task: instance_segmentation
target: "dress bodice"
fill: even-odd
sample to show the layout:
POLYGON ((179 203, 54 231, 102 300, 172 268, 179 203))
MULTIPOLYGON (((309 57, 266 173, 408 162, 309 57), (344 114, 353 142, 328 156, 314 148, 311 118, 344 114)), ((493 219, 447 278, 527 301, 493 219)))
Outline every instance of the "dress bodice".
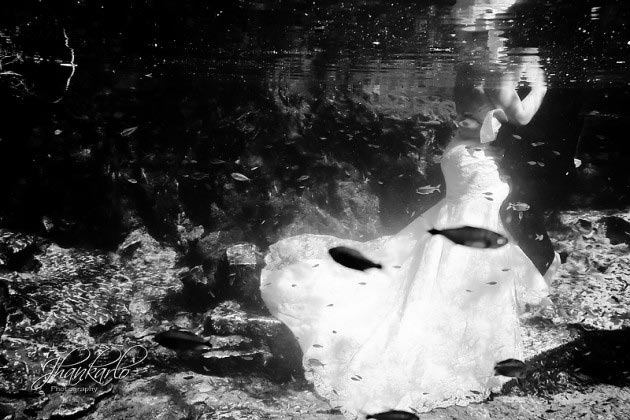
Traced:
POLYGON ((499 177, 498 165, 499 153, 495 147, 472 140, 462 140, 455 138, 451 142, 444 153, 441 164, 446 184, 446 198, 460 198, 473 196, 500 204, 507 196, 509 192, 509 186, 499 177))

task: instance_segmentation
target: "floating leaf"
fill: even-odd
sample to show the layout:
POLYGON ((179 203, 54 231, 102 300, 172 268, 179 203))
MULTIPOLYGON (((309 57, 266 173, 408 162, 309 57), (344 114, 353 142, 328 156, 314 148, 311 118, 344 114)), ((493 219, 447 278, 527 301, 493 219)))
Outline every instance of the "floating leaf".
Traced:
POLYGON ((297 180, 299 182, 305 181, 306 180, 310 178, 310 176, 308 175, 302 175, 304 176, 300 176, 297 180))
POLYGON ((537 164, 537 162, 533 161, 528 161, 527 163, 532 166, 537 164))
POLYGON ((505 268, 501 270, 505 272, 510 271, 510 268, 505 268))
POLYGON ((520 140, 522 139, 521 136, 514 134, 513 133, 513 138, 518 139, 516 140, 520 140))
POLYGON ((317 348, 321 348, 324 346, 317 344, 313 344, 313 347, 317 348))
POLYGON ((490 197, 483 197, 486 199, 490 201, 494 201, 494 199, 490 197))
POLYGON ((226 161, 216 158, 214 158, 210 160, 210 163, 216 165, 225 163, 226 161))
POLYGON ((124 137, 127 137, 134 133, 138 128, 138 126, 134 126, 123 130, 120 134, 124 137))
POLYGON ((251 179, 244 175, 240 173, 232 173, 231 176, 234 179, 238 181, 251 181, 251 179))
POLYGON ((488 285, 495 285, 498 283, 496 282, 492 281, 494 282, 487 282, 488 285))
POLYGON ((335 304, 330 303, 332 304, 328 304, 327 307, 331 307, 335 304))
POLYGON ((368 283, 364 282, 360 282, 357 284, 361 285, 365 285, 368 283))

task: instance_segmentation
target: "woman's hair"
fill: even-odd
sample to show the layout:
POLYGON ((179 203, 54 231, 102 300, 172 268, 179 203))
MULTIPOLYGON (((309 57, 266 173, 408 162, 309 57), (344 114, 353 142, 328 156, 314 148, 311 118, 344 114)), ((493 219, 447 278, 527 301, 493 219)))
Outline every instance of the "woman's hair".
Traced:
POLYGON ((457 127, 455 121, 451 120, 446 120, 448 121, 443 121, 441 125, 435 128, 434 133, 435 142, 439 149, 444 150, 447 146, 452 138, 455 134, 457 127))

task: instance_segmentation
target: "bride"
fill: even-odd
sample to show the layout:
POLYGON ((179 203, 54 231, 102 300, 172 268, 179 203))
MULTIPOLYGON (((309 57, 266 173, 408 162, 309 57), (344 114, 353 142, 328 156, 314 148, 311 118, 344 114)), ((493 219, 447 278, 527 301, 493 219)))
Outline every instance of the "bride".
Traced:
POLYGON ((491 145, 501 124, 526 124, 538 110, 546 91, 544 75, 540 67, 530 66, 523 70, 532 91, 521 101, 514 85, 520 76, 508 71, 494 77, 495 72, 476 71, 475 66, 464 65, 459 69, 455 94, 458 115, 457 128, 443 155, 441 166, 446 181, 446 196, 397 234, 363 243, 329 236, 304 234, 287 238, 271 245, 261 277, 261 295, 270 312, 289 327, 301 347, 306 378, 313 383, 317 392, 350 419, 394 409, 419 413, 455 404, 463 405, 484 400, 492 390, 497 391, 510 378, 494 375, 494 364, 507 359, 523 359, 518 314, 526 304, 537 305, 544 301, 549 292, 546 280, 512 239, 500 220, 499 210, 510 189, 499 173, 496 153, 491 145), (483 228, 502 234, 511 241, 506 245, 495 250, 464 247, 427 231, 466 225, 483 228), (383 267, 356 271, 336 263, 327 253, 330 248, 343 245, 356 249, 383 267))

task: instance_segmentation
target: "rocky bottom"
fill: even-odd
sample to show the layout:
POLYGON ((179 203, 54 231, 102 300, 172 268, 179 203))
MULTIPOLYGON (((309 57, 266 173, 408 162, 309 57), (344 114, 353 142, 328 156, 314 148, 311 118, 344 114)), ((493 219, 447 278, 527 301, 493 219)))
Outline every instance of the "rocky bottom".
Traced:
MULTIPOLYGON (((65 248, 7 230, 1 233, 0 326, 3 332, 0 350, 0 418, 7 419, 340 419, 344 418, 314 393, 302 374, 299 348, 287 328, 267 314, 256 296, 249 293, 256 288, 262 257, 253 244, 216 244, 215 276, 210 280, 198 269, 184 266, 174 249, 158 243, 142 229, 131 233, 115 254, 65 248), (174 327, 187 329, 208 338, 213 348, 211 352, 174 351, 157 345, 152 339, 155 333, 174 327), (68 356, 73 349, 83 349, 65 360, 66 374, 53 373, 54 362, 68 356), (99 351, 101 369, 80 377, 80 368, 88 368, 99 351), (126 366, 113 367, 121 358, 120 349, 134 349, 123 357, 126 366)), ((552 307, 522 317, 528 372, 524 379, 507 383, 503 390, 484 403, 440 409, 419 416, 423 419, 630 419, 630 321, 628 284, 630 229, 627 214, 615 212, 573 211, 549 215, 550 234, 564 261, 553 281, 552 307)))

